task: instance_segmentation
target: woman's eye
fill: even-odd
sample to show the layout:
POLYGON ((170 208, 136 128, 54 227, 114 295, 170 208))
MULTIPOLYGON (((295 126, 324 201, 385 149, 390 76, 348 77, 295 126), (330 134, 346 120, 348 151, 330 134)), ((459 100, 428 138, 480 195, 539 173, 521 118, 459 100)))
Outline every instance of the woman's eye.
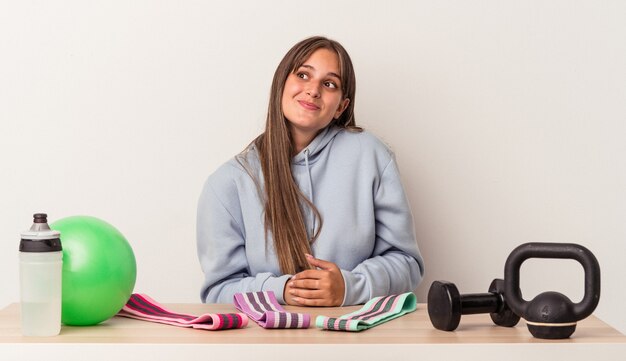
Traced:
POLYGON ((324 83, 325 86, 329 88, 335 89, 338 88, 336 83, 329 81, 328 81, 324 83))
POLYGON ((308 79, 308 74, 307 74, 303 72, 300 72, 296 73, 296 76, 302 79, 308 79))

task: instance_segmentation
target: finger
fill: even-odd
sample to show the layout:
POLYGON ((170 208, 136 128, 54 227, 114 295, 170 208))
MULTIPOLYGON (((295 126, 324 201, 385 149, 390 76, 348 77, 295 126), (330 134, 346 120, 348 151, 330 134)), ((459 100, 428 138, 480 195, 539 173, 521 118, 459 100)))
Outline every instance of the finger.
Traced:
POLYGON ((289 283, 289 287, 293 288, 304 289, 320 289, 319 281, 316 279, 301 279, 303 280, 298 280, 290 281, 289 283))
POLYGON ((326 277, 327 275, 326 276, 327 271, 321 270, 306 270, 297 274, 292 277, 292 280, 313 279, 320 279, 326 277))
POLYGON ((296 289, 291 289, 288 291, 291 296, 294 296, 291 298, 308 299, 319 299, 324 298, 324 296, 325 292, 318 290, 296 289))
POLYGON ((285 299, 286 303, 290 305, 299 306, 304 306, 304 305, 297 301, 300 299, 296 297, 294 297, 290 295, 289 299, 285 299))
POLYGON ((325 306, 330 306, 330 304, 328 300, 322 299, 309 299, 297 297, 295 297, 292 299, 300 305, 305 306, 312 306, 316 307, 325 306))
POLYGON ((334 263, 316 258, 309 254, 305 254, 307 260, 310 265, 314 267, 318 267, 324 270, 332 270, 338 268, 335 263, 334 263))

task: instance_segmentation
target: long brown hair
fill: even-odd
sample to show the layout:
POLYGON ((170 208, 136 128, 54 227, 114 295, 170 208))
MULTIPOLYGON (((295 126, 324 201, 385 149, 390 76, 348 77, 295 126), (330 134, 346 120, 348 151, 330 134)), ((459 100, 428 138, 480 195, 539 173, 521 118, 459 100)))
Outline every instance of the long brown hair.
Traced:
POLYGON ((333 51, 338 55, 343 99, 350 99, 349 104, 339 118, 333 120, 330 124, 353 130, 360 130, 355 123, 354 110, 356 81, 353 67, 350 57, 341 44, 328 38, 316 36, 301 41, 290 49, 279 64, 274 75, 270 95, 265 131, 254 142, 258 151, 264 180, 265 212, 264 216, 266 240, 271 232, 281 271, 285 274, 293 274, 310 267, 305 257, 305 253, 311 253, 310 243, 317 238, 322 227, 322 218, 318 210, 306 196, 302 194, 293 177, 291 170, 291 164, 294 148, 287 121, 282 110, 281 101, 285 83, 289 74, 294 72, 317 50, 323 48, 333 51), (319 226, 310 240, 307 234, 303 210, 304 206, 309 207, 313 213, 319 226))

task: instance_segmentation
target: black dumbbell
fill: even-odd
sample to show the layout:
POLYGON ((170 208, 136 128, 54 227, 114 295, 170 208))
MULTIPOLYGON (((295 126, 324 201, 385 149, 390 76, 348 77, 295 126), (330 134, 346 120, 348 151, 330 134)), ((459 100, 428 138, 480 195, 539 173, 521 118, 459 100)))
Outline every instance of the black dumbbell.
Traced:
POLYGON ((460 320, 462 314, 473 314, 490 313, 491 318, 496 325, 508 327, 513 327, 519 322, 520 317, 513 312, 506 303, 503 295, 504 283, 503 279, 494 279, 489 288, 489 293, 460 295, 458 289, 453 283, 442 281, 434 281, 431 285, 428 295, 428 311, 431 322, 436 329, 447 331, 453 331, 458 327, 460 320))

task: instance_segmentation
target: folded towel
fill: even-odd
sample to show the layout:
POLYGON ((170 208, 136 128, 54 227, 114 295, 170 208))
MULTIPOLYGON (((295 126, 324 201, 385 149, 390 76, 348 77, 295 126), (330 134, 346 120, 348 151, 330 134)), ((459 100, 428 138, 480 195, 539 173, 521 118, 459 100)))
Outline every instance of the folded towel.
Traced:
POLYGON ((197 316, 171 312, 145 294, 132 294, 128 302, 117 315, 141 320, 161 323, 183 327, 190 327, 198 329, 215 330, 242 328, 246 327, 248 322, 248 318, 245 314, 239 313, 234 313, 220 314, 210 313, 197 316))
POLYGON ((234 297, 234 303, 237 309, 243 312, 249 317, 263 328, 308 328, 310 323, 310 315, 299 313, 290 313, 285 311, 277 301, 272 290, 265 292, 237 293, 234 297))
POLYGON ((330 330, 353 331, 362 331, 376 326, 416 310, 416 297, 411 291, 400 295, 396 295, 377 297, 370 300, 358 311, 335 318, 320 316, 316 317, 316 327, 330 330))

